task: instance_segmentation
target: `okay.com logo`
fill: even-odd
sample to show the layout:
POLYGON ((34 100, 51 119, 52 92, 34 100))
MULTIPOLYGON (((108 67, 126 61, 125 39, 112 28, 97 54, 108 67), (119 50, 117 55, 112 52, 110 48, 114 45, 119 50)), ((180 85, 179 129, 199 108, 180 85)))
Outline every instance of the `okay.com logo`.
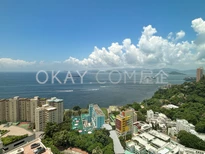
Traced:
MULTIPOLYGON (((127 71, 123 71, 113 70, 108 72, 104 70, 99 70, 95 75, 95 82, 97 82, 99 84, 105 84, 109 82, 109 83, 114 84, 118 84, 123 82, 125 85, 127 82, 127 80, 133 80, 133 84, 136 84, 137 82, 137 75, 139 75, 139 73, 134 70, 134 71, 128 73, 127 71), (100 77, 105 74, 107 74, 106 78, 102 79, 100 77), (113 78, 113 74, 118 74, 116 75, 113 78)), ((58 76, 58 75, 63 72, 59 71, 54 71, 48 72, 44 70, 41 70, 36 73, 36 81, 40 84, 45 84, 49 82, 52 84, 53 84, 56 82, 60 84, 66 84, 68 80, 73 84, 77 83, 75 82, 73 74, 69 71, 68 70, 66 74, 64 71, 65 76, 63 80, 60 80, 58 76), (45 77, 45 79, 40 79, 39 77, 40 75, 45 77)), ((139 83, 142 84, 167 84, 166 79, 167 81, 168 75, 162 70, 161 69, 158 73, 154 74, 152 70, 142 70, 140 73, 140 79, 139 83)), ((84 82, 84 78, 87 74, 89 72, 85 71, 83 72, 75 71, 75 75, 77 72, 78 77, 80 77, 80 84, 83 84, 84 82)))

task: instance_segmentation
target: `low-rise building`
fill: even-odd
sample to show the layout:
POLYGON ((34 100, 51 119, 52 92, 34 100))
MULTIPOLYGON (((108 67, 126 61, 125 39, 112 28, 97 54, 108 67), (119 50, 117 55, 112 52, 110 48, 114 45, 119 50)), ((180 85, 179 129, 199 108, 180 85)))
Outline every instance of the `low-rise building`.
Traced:
POLYGON ((108 113, 115 112, 116 111, 120 111, 118 106, 109 106, 108 111, 108 113))
POLYGON ((163 105, 162 108, 169 109, 175 109, 180 108, 178 106, 171 104, 167 104, 169 105, 163 105))
POLYGON ((48 148, 42 143, 40 138, 38 138, 21 146, 11 151, 10 151, 7 153, 5 154, 33 154, 35 149, 37 148, 38 147, 35 148, 31 148, 31 145, 37 143, 41 144, 39 145, 41 146, 37 146, 40 147, 45 148, 45 152, 42 153, 45 154, 53 154, 50 148, 48 148))
POLYGON ((184 130, 188 132, 192 131, 190 130, 195 130, 195 126, 187 121, 188 120, 182 119, 177 119, 176 121, 176 125, 177 133, 182 130, 184 130))
POLYGON ((139 134, 150 131, 152 128, 152 126, 151 125, 146 123, 142 121, 138 121, 134 123, 133 124, 133 134, 139 134))
POLYGON ((177 135, 177 131, 176 127, 170 127, 172 128, 168 128, 168 135, 172 137, 177 135))

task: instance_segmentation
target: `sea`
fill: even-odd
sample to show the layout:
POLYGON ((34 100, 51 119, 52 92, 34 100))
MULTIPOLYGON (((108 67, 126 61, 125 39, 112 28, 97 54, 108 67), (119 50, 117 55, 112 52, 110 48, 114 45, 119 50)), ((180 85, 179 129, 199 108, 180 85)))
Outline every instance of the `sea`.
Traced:
POLYGON ((155 82, 151 83, 144 83, 142 79, 144 74, 150 75, 152 73, 153 78, 151 79, 156 80, 154 76, 159 73, 156 71, 148 72, 140 70, 135 71, 131 70, 128 71, 124 70, 116 70, 112 71, 87 71, 85 74, 85 71, 77 72, 63 71, 59 71, 59 73, 50 71, 24 72, 0 72, 0 98, 11 98, 17 96, 27 98, 33 98, 34 96, 38 96, 44 98, 48 98, 55 97, 60 98, 64 100, 64 108, 72 108, 77 105, 82 108, 86 108, 90 103, 95 103, 102 107, 107 107, 111 105, 117 105, 121 106, 129 103, 138 102, 151 98, 156 91, 162 86, 167 84, 181 84, 186 81, 182 80, 187 76, 195 77, 197 72, 192 70, 182 72, 185 74, 169 74, 170 70, 166 72, 167 71, 163 71, 168 75, 163 77, 163 83, 157 84, 155 82), (79 76, 84 74, 83 78, 79 76), (135 75, 131 76, 132 72, 135 75))

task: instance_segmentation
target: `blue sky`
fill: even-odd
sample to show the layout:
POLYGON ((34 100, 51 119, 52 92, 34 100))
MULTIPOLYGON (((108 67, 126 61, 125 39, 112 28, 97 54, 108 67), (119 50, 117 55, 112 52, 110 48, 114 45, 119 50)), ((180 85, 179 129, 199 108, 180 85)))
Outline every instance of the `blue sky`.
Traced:
MULTIPOLYGON (((51 63, 54 61, 62 62, 71 57, 75 58, 75 60, 82 61, 85 57, 87 60, 89 56, 94 50, 95 45, 100 49, 103 47, 107 48, 111 46, 111 44, 117 42, 120 44, 128 37, 136 47, 142 35, 143 27, 150 25, 158 31, 153 34, 166 39, 168 34, 173 31, 173 35, 182 30, 186 35, 180 39, 180 42, 187 41, 190 43, 197 38, 197 34, 191 26, 193 20, 198 18, 205 19, 205 1, 201 0, 194 1, 176 0, 170 1, 158 0, 154 1, 150 0, 129 0, 125 1, 119 0, 63 0, 59 1, 55 0, 29 0, 21 0, 17 1, 7 0, 1 0, 0 5, 0 58, 8 58, 14 60, 20 60, 28 62, 37 62, 51 63)), ((191 53, 197 51, 194 49, 191 53)), ((177 44, 176 40, 173 44, 177 44)))

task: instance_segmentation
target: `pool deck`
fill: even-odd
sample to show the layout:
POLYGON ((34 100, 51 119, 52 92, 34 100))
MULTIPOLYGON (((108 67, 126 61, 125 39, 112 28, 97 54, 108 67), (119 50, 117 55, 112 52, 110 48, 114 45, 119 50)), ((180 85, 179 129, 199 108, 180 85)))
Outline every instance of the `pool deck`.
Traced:
POLYGON ((72 129, 78 130, 79 133, 83 134, 87 134, 88 132, 92 132, 93 128, 92 126, 84 127, 83 122, 83 118, 85 121, 85 115, 81 115, 83 116, 73 116, 72 119, 72 129))

